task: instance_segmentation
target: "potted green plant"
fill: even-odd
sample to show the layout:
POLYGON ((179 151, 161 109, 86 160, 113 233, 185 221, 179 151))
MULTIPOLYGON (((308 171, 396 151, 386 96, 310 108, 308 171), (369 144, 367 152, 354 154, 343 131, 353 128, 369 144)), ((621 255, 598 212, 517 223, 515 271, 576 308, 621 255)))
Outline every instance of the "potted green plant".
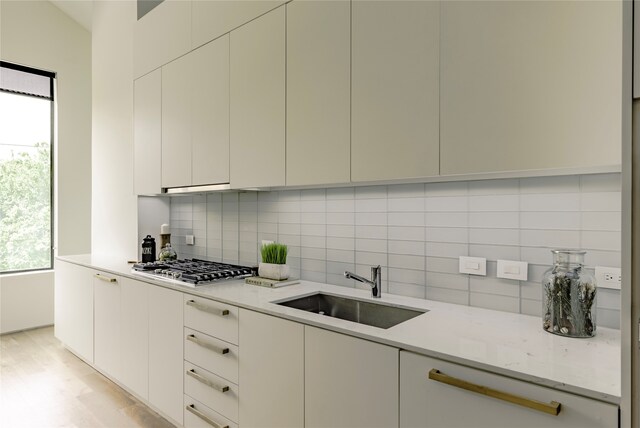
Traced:
POLYGON ((270 243, 262 246, 261 251, 262 261, 259 265, 258 269, 258 273, 260 277, 278 280, 286 280, 289 276, 289 267, 286 263, 288 249, 286 245, 278 243, 270 243))

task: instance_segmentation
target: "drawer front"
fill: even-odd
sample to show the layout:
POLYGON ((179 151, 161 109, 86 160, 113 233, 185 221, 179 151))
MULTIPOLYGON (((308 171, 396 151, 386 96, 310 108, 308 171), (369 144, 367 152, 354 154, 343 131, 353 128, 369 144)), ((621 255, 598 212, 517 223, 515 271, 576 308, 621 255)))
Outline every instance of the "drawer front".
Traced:
POLYGON ((556 390, 428 357, 402 351, 400 359, 400 427, 474 427, 478 428, 491 427, 529 427, 533 428, 548 427, 568 427, 583 428, 592 427, 613 428, 618 426, 618 406, 556 390), (500 399, 461 387, 465 386, 475 389, 475 385, 485 387, 503 394, 500 399), (548 414, 543 411, 555 407, 553 402, 561 403, 558 415, 548 414), (513 400, 515 396, 518 404, 505 400, 513 400))
POLYGON ((184 393, 194 398, 229 419, 237 423, 238 419, 239 406, 238 401, 238 386, 231 382, 210 372, 188 362, 184 362, 184 393))
POLYGON ((218 339, 185 327, 184 331, 185 337, 185 360, 205 369, 233 383, 238 383, 238 347, 218 339))
POLYGON ((200 402, 185 394, 184 399, 184 428, 238 428, 237 424, 221 415, 217 412, 209 408, 200 402))
POLYGON ((238 345, 238 308, 234 306, 221 303, 214 301, 185 294, 184 297, 185 304, 184 313, 184 322, 185 326, 233 344, 238 345))

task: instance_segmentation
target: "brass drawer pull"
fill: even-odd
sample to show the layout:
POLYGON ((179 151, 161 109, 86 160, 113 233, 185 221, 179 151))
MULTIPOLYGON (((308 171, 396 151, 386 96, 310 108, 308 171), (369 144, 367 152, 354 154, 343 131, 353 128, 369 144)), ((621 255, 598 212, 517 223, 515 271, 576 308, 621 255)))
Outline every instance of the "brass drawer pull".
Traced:
POLYGON ((221 309, 213 308, 203 304, 197 302, 193 300, 187 300, 186 304, 195 308, 199 310, 214 314, 220 316, 226 316, 230 313, 228 309, 221 309))
POLYGON ((94 277, 103 281, 111 283, 115 283, 118 281, 116 280, 118 279, 109 277, 99 274, 94 274, 94 277))
POLYGON ((229 428, 229 426, 227 425, 223 425, 219 424, 211 419, 206 415, 197 409, 195 407, 193 404, 189 404, 191 405, 186 406, 186 410, 200 418, 212 426, 216 428, 229 428))
POLYGON ((219 347, 215 345, 201 340, 195 337, 195 335, 191 334, 187 336, 187 340, 188 340, 197 344, 198 345, 215 352, 223 355, 229 353, 229 348, 225 348, 219 347))
POLYGON ((433 380, 466 390, 491 397, 552 415, 557 416, 561 409, 561 404, 555 401, 551 401, 550 403, 546 403, 531 399, 508 393, 472 383, 456 378, 447 375, 436 369, 430 369, 428 378, 433 380))
POLYGON ((196 373, 194 369, 191 369, 186 372, 187 375, 208 386, 220 392, 224 393, 229 391, 229 386, 224 385, 220 385, 212 381, 197 373, 196 373))

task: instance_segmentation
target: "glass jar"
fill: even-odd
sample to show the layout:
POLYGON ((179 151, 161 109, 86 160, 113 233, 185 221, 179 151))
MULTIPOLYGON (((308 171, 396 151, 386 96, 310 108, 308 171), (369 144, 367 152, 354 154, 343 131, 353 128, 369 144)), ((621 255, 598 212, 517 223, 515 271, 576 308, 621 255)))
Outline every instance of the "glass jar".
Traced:
POLYGON ((167 243, 162 249, 158 257, 159 262, 160 261, 175 260, 177 259, 177 254, 173 248, 172 248, 170 243, 167 243))
POLYGON ((595 314, 596 282, 594 276, 584 268, 584 257, 587 251, 563 249, 559 250, 552 250, 553 258, 553 267, 545 272, 542 279, 543 293, 542 299, 543 303, 543 329, 548 332, 559 335, 570 337, 584 338, 593 337, 596 329, 595 314))

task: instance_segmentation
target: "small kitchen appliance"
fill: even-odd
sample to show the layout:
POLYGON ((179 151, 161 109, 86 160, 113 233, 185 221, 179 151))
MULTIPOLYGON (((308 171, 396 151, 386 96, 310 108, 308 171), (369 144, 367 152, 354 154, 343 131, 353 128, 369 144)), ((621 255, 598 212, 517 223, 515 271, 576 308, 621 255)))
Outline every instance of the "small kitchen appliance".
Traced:
POLYGON ((133 265, 133 270, 138 274, 147 276, 156 279, 167 280, 177 284, 195 286, 208 284, 227 279, 239 279, 254 275, 256 272, 256 268, 238 265, 195 259, 185 259, 181 260, 169 260, 147 263, 138 263, 133 265))

